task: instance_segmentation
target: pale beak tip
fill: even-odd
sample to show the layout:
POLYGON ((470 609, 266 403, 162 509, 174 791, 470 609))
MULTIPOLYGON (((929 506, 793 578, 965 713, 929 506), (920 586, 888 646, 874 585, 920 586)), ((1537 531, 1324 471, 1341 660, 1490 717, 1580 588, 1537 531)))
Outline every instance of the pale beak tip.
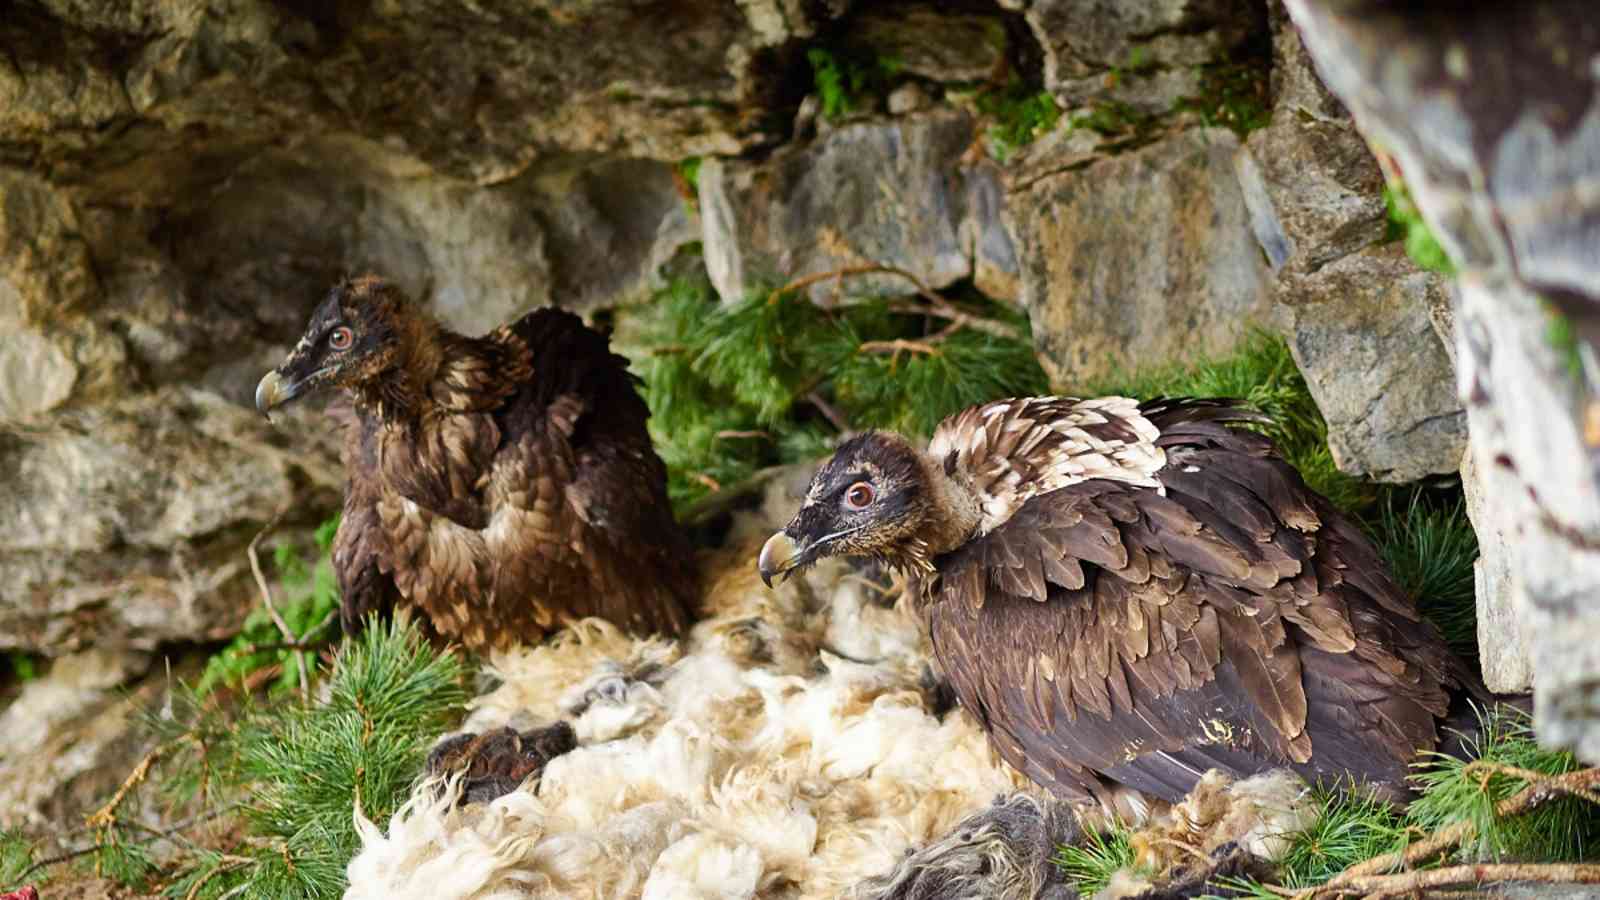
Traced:
POLYGON ((764 544, 758 558, 758 568, 762 579, 768 588, 772 588, 774 577, 783 575, 793 568, 797 552, 796 545, 786 532, 780 531, 771 536, 764 544))
POLYGON ((281 377, 276 370, 267 373, 260 381, 256 389, 254 399, 258 410, 271 422, 271 412, 281 401, 281 377))

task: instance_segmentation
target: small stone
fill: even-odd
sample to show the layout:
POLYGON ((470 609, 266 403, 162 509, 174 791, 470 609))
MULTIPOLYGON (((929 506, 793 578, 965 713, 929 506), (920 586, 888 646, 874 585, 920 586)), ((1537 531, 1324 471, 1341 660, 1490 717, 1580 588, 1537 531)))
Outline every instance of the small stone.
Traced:
POLYGON ((893 90, 889 95, 887 102, 888 111, 893 115, 904 115, 924 109, 931 105, 931 99, 924 88, 916 82, 908 82, 893 90))

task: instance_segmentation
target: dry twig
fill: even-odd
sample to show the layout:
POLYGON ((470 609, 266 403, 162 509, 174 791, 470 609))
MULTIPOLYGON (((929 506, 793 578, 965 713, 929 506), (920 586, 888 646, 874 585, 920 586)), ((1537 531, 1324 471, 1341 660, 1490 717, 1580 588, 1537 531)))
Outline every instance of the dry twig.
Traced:
POLYGON ((1000 338, 1015 340, 1022 337, 1015 328, 1006 323, 974 316, 960 310, 947 299, 933 291, 914 274, 900 267, 882 264, 860 264, 812 274, 795 279, 770 293, 768 303, 775 303, 785 294, 798 291, 829 279, 841 282, 844 277, 871 274, 892 274, 910 281, 915 288, 917 294, 930 304, 930 308, 912 307, 890 307, 903 312, 928 313, 951 321, 960 326, 987 333, 1000 338))
POLYGON ((186 737, 159 745, 151 749, 136 765, 112 797, 100 808, 88 816, 85 821, 88 828, 95 829, 108 827, 115 822, 115 812, 130 791, 147 777, 152 766, 159 757, 186 738, 186 737))
MULTIPOLYGON (((276 528, 288 511, 288 505, 277 512, 269 522, 257 533, 248 546, 247 553, 252 572, 270 617, 287 643, 295 643, 300 640, 288 626, 278 611, 274 602, 270 586, 266 579, 259 560, 258 547, 261 540, 276 528)), ((304 652, 296 650, 295 657, 298 667, 299 680, 303 699, 309 699, 309 680, 304 652)))
POLYGON ((185 900, 194 900, 198 895, 201 888, 212 878, 229 871, 253 864, 254 860, 246 857, 232 856, 223 856, 222 864, 210 870, 192 884, 185 896, 185 900))

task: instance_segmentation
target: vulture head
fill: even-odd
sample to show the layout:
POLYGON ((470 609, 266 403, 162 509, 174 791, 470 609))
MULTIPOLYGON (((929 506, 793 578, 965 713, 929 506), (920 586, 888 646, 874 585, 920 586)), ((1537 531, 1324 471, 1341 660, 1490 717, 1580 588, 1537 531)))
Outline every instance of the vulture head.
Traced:
POLYGON ((305 332, 285 361, 261 379, 255 393, 256 406, 264 415, 298 397, 328 387, 369 388, 383 381, 402 363, 403 333, 415 317, 407 314, 407 302, 399 291, 377 275, 346 280, 335 286, 313 313, 305 332))
POLYGON ((765 543, 757 561, 762 578, 770 586, 774 577, 781 578, 829 556, 870 557, 906 571, 931 571, 931 558, 960 545, 973 531, 981 516, 975 493, 959 480, 957 470, 929 457, 898 434, 869 431, 845 442, 814 476, 801 507, 789 524, 765 543))

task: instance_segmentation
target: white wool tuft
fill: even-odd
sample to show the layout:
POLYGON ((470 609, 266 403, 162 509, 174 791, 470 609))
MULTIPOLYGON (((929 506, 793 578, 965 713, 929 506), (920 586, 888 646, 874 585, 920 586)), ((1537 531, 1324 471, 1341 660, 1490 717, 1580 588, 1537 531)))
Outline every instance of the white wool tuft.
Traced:
POLYGON ((493 656, 487 667, 499 684, 473 701, 465 731, 480 731, 509 723, 523 729, 565 719, 573 724, 579 747, 550 761, 537 782, 489 803, 459 808, 433 785, 421 785, 384 831, 358 817, 363 848, 349 867, 351 900, 382 897, 518 898, 740 898, 777 893, 795 900, 837 897, 864 879, 889 870, 910 850, 946 833, 966 816, 1029 784, 993 755, 979 726, 960 709, 935 716, 925 681, 931 654, 919 624, 839 563, 821 564, 773 592, 760 583, 753 561, 766 528, 735 528, 753 537, 706 559, 705 617, 683 641, 633 638, 597 619, 580 622, 543 644, 493 656))
POLYGON ((755 849, 735 841, 703 833, 681 839, 660 855, 643 891, 643 900, 746 900, 755 896, 762 874, 762 857, 755 849))

